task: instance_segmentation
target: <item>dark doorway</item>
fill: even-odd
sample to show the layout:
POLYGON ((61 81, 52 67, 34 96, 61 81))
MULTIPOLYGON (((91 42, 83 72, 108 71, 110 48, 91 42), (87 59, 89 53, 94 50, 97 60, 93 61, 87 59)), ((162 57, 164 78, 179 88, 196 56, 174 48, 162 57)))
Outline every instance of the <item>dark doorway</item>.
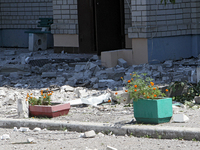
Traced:
POLYGON ((79 45, 80 53, 97 53, 99 56, 103 50, 104 51, 120 49, 124 48, 125 43, 124 30, 124 0, 78 0, 78 11, 79 33, 79 45))

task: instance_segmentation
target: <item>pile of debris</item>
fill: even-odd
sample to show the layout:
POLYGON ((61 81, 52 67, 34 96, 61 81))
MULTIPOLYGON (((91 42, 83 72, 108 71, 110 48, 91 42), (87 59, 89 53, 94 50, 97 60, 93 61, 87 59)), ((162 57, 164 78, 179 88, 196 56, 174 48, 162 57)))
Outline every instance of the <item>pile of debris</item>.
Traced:
POLYGON ((125 60, 119 60, 118 65, 112 68, 106 68, 101 65, 101 61, 98 56, 71 54, 54 54, 53 51, 42 51, 27 53, 22 53, 17 55, 16 50, 4 50, 4 54, 0 58, 0 77, 0 86, 4 86, 6 85, 14 87, 29 88, 41 88, 48 87, 53 85, 57 86, 68 85, 75 87, 85 87, 93 89, 105 89, 109 88, 113 90, 119 90, 123 88, 124 84, 120 77, 123 77, 125 81, 131 79, 130 73, 134 72, 143 73, 147 73, 147 76, 153 78, 156 84, 168 84, 175 81, 187 81, 190 83, 197 83, 197 68, 199 61, 197 58, 185 59, 178 61, 169 60, 162 63, 153 65, 145 64, 128 66, 125 60))

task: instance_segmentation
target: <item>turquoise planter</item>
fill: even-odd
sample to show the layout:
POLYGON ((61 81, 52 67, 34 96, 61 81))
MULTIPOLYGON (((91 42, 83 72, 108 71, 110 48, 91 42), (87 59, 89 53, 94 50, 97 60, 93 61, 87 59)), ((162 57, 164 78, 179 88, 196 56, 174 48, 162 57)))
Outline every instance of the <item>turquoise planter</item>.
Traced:
POLYGON ((167 122, 169 122, 173 114, 172 105, 172 98, 164 98, 162 99, 155 100, 149 99, 139 99, 138 101, 134 101, 133 103, 134 111, 134 116, 137 122, 140 123, 157 124, 167 122))

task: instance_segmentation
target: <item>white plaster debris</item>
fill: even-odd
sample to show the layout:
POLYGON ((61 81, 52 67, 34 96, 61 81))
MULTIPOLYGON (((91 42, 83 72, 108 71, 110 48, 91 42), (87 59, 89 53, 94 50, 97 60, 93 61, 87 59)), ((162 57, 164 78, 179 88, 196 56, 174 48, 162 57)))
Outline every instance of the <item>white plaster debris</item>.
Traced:
POLYGON ((108 100, 111 100, 111 95, 110 93, 107 93, 103 94, 99 96, 94 96, 87 98, 82 98, 66 102, 69 103, 70 103, 71 106, 75 105, 86 104, 96 106, 101 103, 106 102, 108 102, 108 100))
POLYGON ((96 134, 94 130, 89 131, 85 132, 83 137, 86 138, 93 138, 97 135, 96 134))
POLYGON ((41 130, 42 129, 37 127, 32 130, 35 132, 40 132, 41 130))
POLYGON ((10 138, 11 137, 7 134, 3 134, 1 137, 1 140, 9 140, 10 138))
POLYGON ((84 133, 82 133, 78 136, 81 138, 85 137, 84 136, 84 133))
POLYGON ((24 99, 19 99, 18 98, 17 103, 18 117, 21 118, 28 118, 29 116, 28 101, 27 101, 24 99))
POLYGON ((107 145, 106 150, 118 150, 116 148, 112 147, 107 145))
POLYGON ((173 122, 178 123, 184 123, 190 120, 189 119, 185 114, 184 114, 174 114, 173 117, 173 122))
POLYGON ((18 131, 17 127, 14 127, 13 131, 16 131, 14 132, 18 131))
POLYGON ((19 131, 23 132, 27 132, 31 130, 27 127, 20 127, 19 131))
POLYGON ((34 138, 28 138, 27 141, 29 143, 31 143, 35 141, 34 138))

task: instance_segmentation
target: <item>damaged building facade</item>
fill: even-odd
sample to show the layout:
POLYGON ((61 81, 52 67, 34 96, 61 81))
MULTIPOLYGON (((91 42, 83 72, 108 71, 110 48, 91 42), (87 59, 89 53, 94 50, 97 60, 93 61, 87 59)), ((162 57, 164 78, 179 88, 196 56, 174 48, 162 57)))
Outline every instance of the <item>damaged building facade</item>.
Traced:
POLYGON ((197 0, 176 0, 175 4, 168 3, 167 5, 161 4, 159 0, 83 0, 13 0, 1 0, 0 5, 0 47, 28 47, 28 34, 24 32, 27 30, 37 30, 37 20, 40 18, 53 18, 53 23, 51 26, 51 34, 48 34, 48 47, 54 47, 54 52, 60 52, 62 51, 74 53, 94 53, 99 55, 103 52, 107 51, 116 50, 131 49, 131 53, 127 53, 127 55, 132 55, 132 60, 131 64, 138 64, 160 62, 170 59, 176 60, 182 58, 197 57, 200 52, 200 46, 199 42, 200 38, 200 24, 199 26, 200 18, 200 2, 197 0))

